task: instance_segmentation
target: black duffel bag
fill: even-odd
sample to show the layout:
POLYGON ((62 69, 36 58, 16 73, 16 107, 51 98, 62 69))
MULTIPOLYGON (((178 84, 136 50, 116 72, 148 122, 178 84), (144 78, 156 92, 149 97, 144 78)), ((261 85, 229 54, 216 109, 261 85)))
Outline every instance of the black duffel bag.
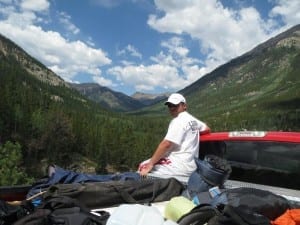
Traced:
POLYGON ((9 204, 9 203, 5 201, 0 199, 0 225, 10 225, 14 222, 21 218, 30 213, 34 210, 34 206, 28 201, 23 200, 20 204, 16 205, 9 204))
POLYGON ((170 200, 172 197, 180 195, 184 189, 183 184, 174 178, 160 179, 129 180, 121 181, 116 181, 84 183, 60 184, 50 186, 43 198, 62 196, 67 196, 76 199, 90 209, 115 206, 124 203, 131 203, 148 204, 152 202, 157 202, 170 200))
MULTIPOLYGON (((75 199, 69 197, 63 196, 55 197, 46 198, 42 204, 36 207, 34 211, 26 215, 20 219, 16 221, 13 225, 105 225, 110 215, 110 213, 102 210, 98 211, 90 212, 90 210, 80 202, 75 199)), ((11 225, 12 223, 8 224, 11 225)))
POLYGON ((229 205, 238 209, 246 209, 243 211, 248 211, 256 214, 260 214, 266 217, 270 220, 274 220, 281 215, 288 209, 292 209, 292 205, 289 200, 279 195, 267 190, 263 190, 255 188, 247 187, 238 187, 240 188, 235 188, 223 190, 223 191, 212 199, 211 204, 214 206, 219 208, 224 206, 229 205))

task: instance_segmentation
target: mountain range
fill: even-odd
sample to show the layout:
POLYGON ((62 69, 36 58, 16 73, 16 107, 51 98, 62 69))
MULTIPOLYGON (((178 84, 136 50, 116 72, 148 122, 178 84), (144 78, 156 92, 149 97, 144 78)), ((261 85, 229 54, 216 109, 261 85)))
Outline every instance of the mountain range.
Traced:
MULTIPOLYGON (((292 108, 298 112, 299 108, 295 105, 300 105, 299 100, 299 72, 300 24, 282 33, 259 45, 250 51, 218 67, 195 82, 179 91, 187 97, 189 104, 194 106, 189 109, 199 116, 214 120, 219 116, 226 120, 236 114, 244 113, 244 108, 249 113, 259 111, 264 112, 273 107, 278 108, 279 105, 287 107, 290 102, 293 106, 292 108)), ((129 96, 94 83, 76 84, 66 83, 58 76, 29 55, 19 47, 1 35, 0 50, 4 55, 10 52, 20 64, 31 74, 40 80, 47 82, 52 85, 62 85, 74 88, 89 99, 98 103, 103 107, 109 110, 120 112, 140 111, 147 113, 160 113, 164 111, 161 104, 155 105, 166 98, 170 93, 165 93, 154 95, 139 93, 129 96), (9 51, 7 46, 14 46, 9 51)), ((285 108, 282 106, 279 115, 285 108)))
POLYGON ((137 110, 146 106, 154 104, 165 98, 169 95, 168 93, 160 94, 148 94, 137 92, 130 96, 123 94, 124 93, 114 91, 109 88, 100 85, 95 83, 84 83, 80 84, 70 83, 69 85, 81 93, 85 96, 89 98, 89 99, 98 103, 102 106, 109 110, 121 112, 125 112, 137 110))

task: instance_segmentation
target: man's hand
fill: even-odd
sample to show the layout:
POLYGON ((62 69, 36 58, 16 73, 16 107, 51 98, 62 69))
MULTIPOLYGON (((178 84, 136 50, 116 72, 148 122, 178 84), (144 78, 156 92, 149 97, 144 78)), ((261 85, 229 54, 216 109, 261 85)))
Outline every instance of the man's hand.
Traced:
POLYGON ((153 166, 153 164, 149 162, 146 163, 145 163, 139 168, 139 172, 142 177, 148 176, 146 175, 152 170, 153 166))
MULTIPOLYGON (((167 160, 163 158, 166 154, 173 144, 171 141, 165 139, 160 142, 160 143, 149 161, 146 162, 142 164, 139 168, 139 172, 142 177, 147 176, 148 173, 153 169, 154 165, 158 163, 161 160, 167 160)), ((167 162, 161 163, 162 164, 168 164, 169 162, 165 161, 167 162)))

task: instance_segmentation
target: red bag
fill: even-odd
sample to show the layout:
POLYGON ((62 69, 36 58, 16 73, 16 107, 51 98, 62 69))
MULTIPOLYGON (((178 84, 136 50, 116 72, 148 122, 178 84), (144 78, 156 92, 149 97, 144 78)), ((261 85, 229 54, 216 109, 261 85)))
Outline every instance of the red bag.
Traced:
POLYGON ((287 209, 285 213, 280 216, 273 221, 271 221, 272 225, 300 225, 300 209, 287 209))

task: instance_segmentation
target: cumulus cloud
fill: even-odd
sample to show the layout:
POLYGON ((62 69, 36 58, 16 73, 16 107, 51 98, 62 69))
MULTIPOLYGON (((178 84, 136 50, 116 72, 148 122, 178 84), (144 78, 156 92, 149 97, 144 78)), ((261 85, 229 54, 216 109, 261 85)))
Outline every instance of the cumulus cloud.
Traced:
POLYGON ((219 1, 215 0, 208 1, 202 0, 180 1, 170 1, 170 4, 161 0, 156 0, 155 2, 159 10, 165 12, 164 16, 152 15, 149 16, 148 24, 154 29, 160 32, 166 33, 187 34, 192 38, 199 41, 199 48, 203 54, 207 55, 207 59, 206 63, 213 67, 229 60, 252 48, 267 37, 265 30, 265 26, 257 10, 253 7, 243 8, 239 11, 234 11, 233 9, 225 8, 219 1))
MULTIPOLYGON (((49 30, 45 30, 37 24, 43 21, 38 15, 39 12, 46 12, 49 8, 49 2, 45 0, 23 0, 20 5, 15 5, 11 4, 2 6, 1 14, 5 19, 0 22, 0 27, 1 33, 23 47, 29 54, 38 59, 49 68, 69 82, 73 81, 74 77, 79 73, 88 74, 96 77, 95 80, 101 80, 101 67, 110 64, 111 60, 103 50, 94 48, 79 40, 71 41, 65 38, 58 32, 49 30)), ((65 13, 60 13, 60 22, 63 23, 67 30, 77 34, 80 30, 70 22, 70 16, 65 13)), ((102 79, 105 83, 110 85, 111 83, 102 79)))
POLYGON ((298 0, 277 0, 275 1, 277 5, 271 10, 270 15, 272 17, 278 17, 276 16, 282 17, 282 19, 286 25, 290 26, 292 24, 298 24, 300 20, 300 1, 298 0))
POLYGON ((110 87, 114 87, 117 85, 111 81, 111 80, 103 78, 105 77, 97 76, 93 76, 93 81, 96 83, 100 84, 101 86, 110 87))
POLYGON ((70 20, 71 20, 71 15, 70 17, 67 13, 63 12, 58 13, 60 14, 59 21, 63 24, 66 29, 74 34, 78 34, 80 31, 80 29, 73 24, 70 20))
POLYGON ((139 49, 137 49, 132 45, 130 44, 128 45, 123 49, 117 51, 117 55, 122 56, 120 55, 126 56, 128 54, 131 56, 136 57, 140 59, 142 58, 142 54, 137 50, 139 49))
POLYGON ((152 91, 158 87, 167 91, 181 89, 199 78, 206 71, 198 67, 199 60, 194 58, 188 57, 189 50, 184 45, 183 39, 178 37, 174 37, 161 43, 162 51, 155 56, 151 57, 153 63, 149 65, 138 64, 134 63, 127 63, 122 66, 117 66, 110 68, 107 72, 110 74, 115 76, 117 80, 121 81, 125 85, 133 86, 136 91, 152 91))
POLYGON ((181 77, 179 75, 174 67, 155 64, 146 66, 144 65, 132 66, 128 66, 122 67, 118 66, 111 68, 108 72, 116 76, 118 80, 124 82, 124 84, 132 86, 133 85, 136 90, 141 91, 151 91, 155 88, 159 86, 167 90, 170 89, 178 89, 183 85, 188 83, 181 77), (172 81, 176 80, 176 82, 172 81))
POLYGON ((48 10, 49 6, 50 6, 49 2, 46 0, 23 0, 20 5, 23 10, 27 10, 39 12, 48 10))

